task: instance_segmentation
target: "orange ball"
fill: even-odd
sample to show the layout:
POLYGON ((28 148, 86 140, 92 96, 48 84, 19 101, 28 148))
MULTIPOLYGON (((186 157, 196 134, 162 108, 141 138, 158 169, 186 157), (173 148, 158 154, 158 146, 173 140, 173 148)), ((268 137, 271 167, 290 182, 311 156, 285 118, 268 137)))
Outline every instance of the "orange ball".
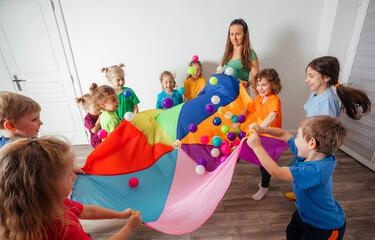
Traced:
POLYGON ((213 136, 213 130, 210 129, 206 131, 206 134, 209 138, 213 136))

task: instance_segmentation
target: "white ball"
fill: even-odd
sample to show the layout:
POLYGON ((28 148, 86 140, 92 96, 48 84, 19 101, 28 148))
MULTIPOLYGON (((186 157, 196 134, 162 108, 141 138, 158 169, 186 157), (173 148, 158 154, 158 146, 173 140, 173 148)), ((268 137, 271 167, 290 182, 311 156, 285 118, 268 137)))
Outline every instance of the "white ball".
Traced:
POLYGON ((198 175, 202 175, 205 171, 205 167, 202 165, 197 165, 195 169, 195 171, 198 175))
POLYGON ((124 116, 125 120, 130 121, 132 121, 134 118, 134 114, 131 112, 126 112, 124 116))
POLYGON ((226 119, 231 119, 233 115, 230 111, 229 111, 225 113, 224 116, 226 119))
POLYGON ((220 154, 220 150, 217 148, 213 148, 211 151, 211 155, 214 157, 218 157, 220 154))
POLYGON ((225 70, 225 74, 230 75, 234 74, 233 73, 233 68, 229 67, 228 66, 225 70))
POLYGON ((216 95, 214 95, 213 97, 212 95, 211 102, 214 104, 219 104, 220 102, 220 97, 216 95))
POLYGON ((216 71, 219 73, 223 73, 224 71, 224 70, 223 66, 218 66, 216 71))

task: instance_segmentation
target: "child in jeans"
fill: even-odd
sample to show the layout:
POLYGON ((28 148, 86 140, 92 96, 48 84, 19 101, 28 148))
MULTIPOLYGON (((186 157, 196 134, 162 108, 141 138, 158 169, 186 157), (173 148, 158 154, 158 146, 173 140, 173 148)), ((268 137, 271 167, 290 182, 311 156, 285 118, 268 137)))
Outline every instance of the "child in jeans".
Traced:
POLYGON ((347 131, 343 124, 336 118, 325 115, 305 118, 299 126, 298 133, 296 137, 281 129, 261 127, 256 123, 251 124, 249 127, 253 134, 247 139, 247 143, 253 150, 264 167, 273 177, 292 182, 294 192, 297 198, 295 205, 297 208, 286 230, 287 239, 343 239, 346 228, 345 212, 333 197, 332 192, 333 188, 332 177, 337 161, 333 154, 344 142, 347 135, 347 131), (270 157, 262 146, 257 133, 265 133, 280 138, 289 144, 292 152, 297 156, 297 160, 293 166, 279 167, 270 157))

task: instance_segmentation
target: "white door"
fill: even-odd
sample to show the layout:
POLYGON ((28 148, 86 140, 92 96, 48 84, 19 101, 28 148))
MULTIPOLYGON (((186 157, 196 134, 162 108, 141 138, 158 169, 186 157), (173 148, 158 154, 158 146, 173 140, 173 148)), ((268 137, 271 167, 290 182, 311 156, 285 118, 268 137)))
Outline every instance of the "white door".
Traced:
POLYGON ((42 106, 41 119, 44 123, 41 128, 40 135, 61 135, 69 139, 72 144, 87 144, 88 142, 79 108, 75 101, 76 96, 61 39, 51 2, 47 0, 0 0, 0 48, 1 52, 0 63, 1 90, 16 91, 16 92, 30 97, 37 101, 42 106), (15 79, 24 80, 20 82, 15 82, 15 79))

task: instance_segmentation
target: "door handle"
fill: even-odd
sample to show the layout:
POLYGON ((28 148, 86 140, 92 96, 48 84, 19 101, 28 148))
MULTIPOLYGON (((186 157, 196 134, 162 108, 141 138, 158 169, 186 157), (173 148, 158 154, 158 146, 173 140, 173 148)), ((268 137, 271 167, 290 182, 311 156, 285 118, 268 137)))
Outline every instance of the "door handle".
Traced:
POLYGON ((14 79, 11 81, 15 82, 19 91, 22 91, 22 88, 20 82, 24 82, 27 80, 18 79, 17 75, 14 74, 13 77, 14 79))

